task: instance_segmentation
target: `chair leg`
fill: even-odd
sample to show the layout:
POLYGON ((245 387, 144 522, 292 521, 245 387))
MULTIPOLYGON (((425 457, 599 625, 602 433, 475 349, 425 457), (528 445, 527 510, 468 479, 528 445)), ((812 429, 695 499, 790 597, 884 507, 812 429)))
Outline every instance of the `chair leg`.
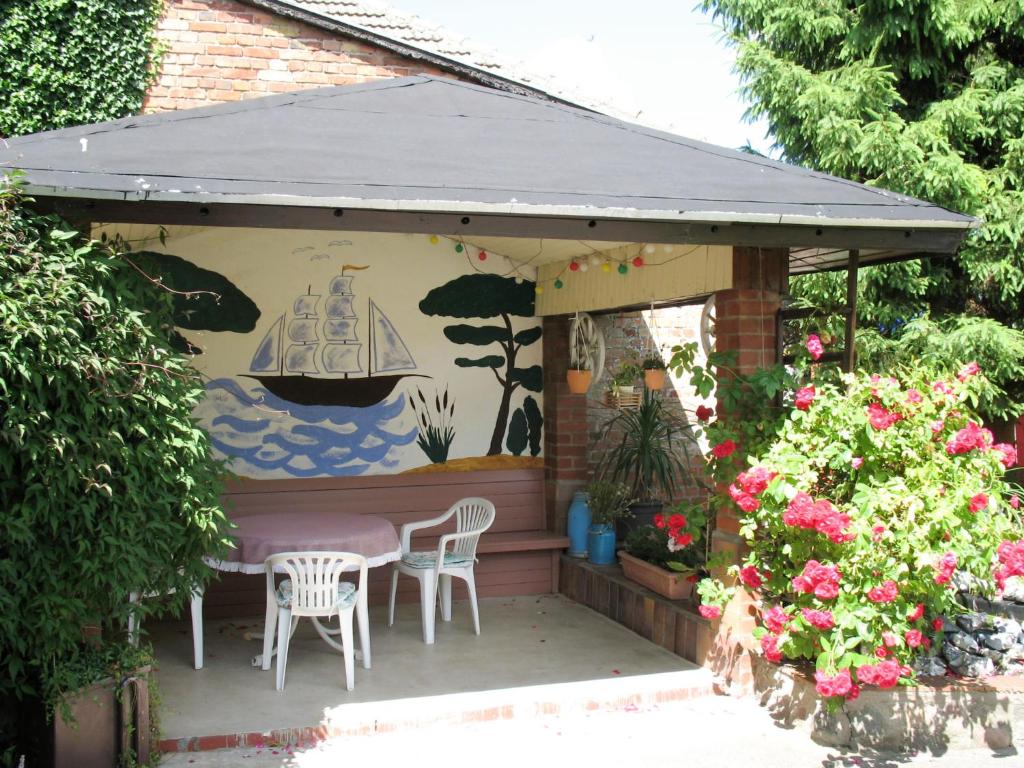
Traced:
POLYGON ((278 626, 278 643, 276 669, 276 690, 283 690, 285 678, 288 648, 290 636, 291 612, 289 608, 280 608, 278 614, 277 620, 278 626))
POLYGON ((480 635, 480 627, 478 606, 475 586, 474 573, 472 567, 466 570, 465 579, 467 586, 474 625, 475 634, 480 635))
POLYGON ((390 598, 389 603, 388 626, 393 626, 394 622, 394 617, 398 580, 399 572, 397 567, 392 567, 390 598))
POLYGON ((439 587, 441 599, 441 612, 442 620, 447 622, 451 620, 451 605, 452 583, 452 578, 450 574, 441 574, 439 578, 439 587))
POLYGON ((346 690, 351 691, 354 687, 354 665, 353 632, 353 612, 350 608, 340 612, 339 618, 343 648, 346 690))
POLYGON ((194 668, 198 670, 202 669, 204 664, 203 610, 203 594, 202 590, 196 590, 192 595, 190 603, 194 652, 194 668))
POLYGON ((357 601, 356 610, 356 617, 358 621, 360 638, 360 647, 363 657, 363 665, 365 669, 371 669, 371 658, 370 637, 368 615, 366 603, 357 601))
POLYGON ((271 669, 273 653, 274 638, 278 621, 279 608, 275 598, 268 594, 266 608, 263 641, 262 666, 262 671, 267 671, 271 669))
POLYGON ((423 635, 425 644, 434 644, 434 628, 436 593, 437 587, 432 570, 425 570, 418 574, 420 585, 420 595, 423 635))

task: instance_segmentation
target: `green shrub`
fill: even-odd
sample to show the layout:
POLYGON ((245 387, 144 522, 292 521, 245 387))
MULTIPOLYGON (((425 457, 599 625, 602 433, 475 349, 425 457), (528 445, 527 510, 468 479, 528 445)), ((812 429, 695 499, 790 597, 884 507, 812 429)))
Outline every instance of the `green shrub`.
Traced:
MULTIPOLYGON (((176 592, 171 605, 183 606, 192 585, 204 582, 210 574, 202 556, 222 553, 228 524, 219 504, 223 470, 191 415, 204 390, 198 375, 183 358, 169 350, 171 300, 133 267, 129 256, 86 238, 56 217, 36 215, 24 207, 9 179, 0 185, 0 509, 0 702, 41 700, 51 708, 63 693, 80 685, 83 659, 101 656, 114 660, 133 656, 125 634, 130 592, 176 592), (84 627, 97 627, 90 642, 83 638, 84 627)), ((155 601, 142 601, 139 611, 151 609, 155 601)))

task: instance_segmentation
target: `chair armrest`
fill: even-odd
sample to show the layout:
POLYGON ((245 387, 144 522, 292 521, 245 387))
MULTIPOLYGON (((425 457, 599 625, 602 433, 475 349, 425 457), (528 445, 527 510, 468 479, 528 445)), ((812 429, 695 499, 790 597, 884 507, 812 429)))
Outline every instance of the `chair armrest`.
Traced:
POLYGON ((411 537, 413 532, 419 530, 436 526, 445 522, 454 514, 455 510, 453 507, 438 517, 427 520, 408 523, 401 526, 399 535, 401 548, 403 553, 408 553, 411 549, 411 537))
POLYGON ((475 536, 479 536, 487 529, 474 529, 467 531, 459 532, 442 535, 439 540, 437 552, 437 563, 443 563, 444 554, 448 544, 451 542, 475 536))

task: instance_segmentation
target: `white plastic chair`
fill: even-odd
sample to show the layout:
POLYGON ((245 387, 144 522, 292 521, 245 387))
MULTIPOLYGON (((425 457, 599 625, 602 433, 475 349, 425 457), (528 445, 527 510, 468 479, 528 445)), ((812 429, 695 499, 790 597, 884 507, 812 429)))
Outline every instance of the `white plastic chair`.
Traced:
MULTIPOLYGON (((199 588, 191 595, 190 604, 194 659, 194 667, 197 671, 203 668, 204 658, 202 604, 203 606, 203 588, 199 588)), ((140 621, 138 614, 133 610, 129 616, 127 628, 129 640, 134 645, 138 645, 140 621)), ((138 603, 141 598, 152 598, 164 596, 159 593, 148 593, 141 595, 137 591, 129 594, 129 602, 133 604, 138 603)), ((173 594, 173 591, 163 594, 173 594)))
POLYGON ((474 577, 475 556, 480 535, 493 524, 496 509, 491 501, 473 497, 460 500, 438 518, 403 525, 400 533, 402 556, 393 566, 389 606, 388 625, 393 626, 399 572, 419 579, 423 634, 425 644, 434 644, 435 605, 439 586, 443 621, 451 621, 451 580, 453 576, 464 580, 468 588, 475 632, 480 635, 479 616, 474 577), (450 519, 456 515, 456 533, 441 535, 436 551, 411 551, 411 537, 413 532, 439 525, 450 519))
POLYGON ((366 558, 356 553, 319 551, 282 553, 266 559, 267 607, 263 655, 263 670, 269 670, 275 626, 277 630, 276 690, 283 690, 290 640, 301 617, 310 616, 318 633, 329 645, 343 652, 347 690, 353 690, 354 683, 353 612, 358 616, 363 666, 368 670, 371 665, 366 585, 368 563, 366 558), (322 626, 318 618, 336 615, 340 618, 340 631, 331 631, 322 626), (359 570, 358 584, 341 580, 342 572, 359 570), (288 577, 275 589, 274 571, 284 572, 288 577), (342 643, 337 643, 330 635, 341 635, 342 643))

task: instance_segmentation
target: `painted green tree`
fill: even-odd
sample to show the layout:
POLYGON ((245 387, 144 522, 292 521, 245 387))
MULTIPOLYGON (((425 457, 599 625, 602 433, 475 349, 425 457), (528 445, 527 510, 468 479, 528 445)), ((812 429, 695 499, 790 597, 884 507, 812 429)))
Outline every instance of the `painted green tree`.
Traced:
POLYGON ((534 313, 534 284, 526 281, 518 284, 514 279, 488 274, 474 274, 462 276, 431 290, 418 306, 426 315, 460 318, 500 318, 501 325, 482 325, 457 324, 444 327, 444 335, 453 343, 483 347, 498 346, 500 353, 485 354, 478 357, 457 357, 454 362, 460 367, 490 369, 501 389, 499 407, 487 455, 501 454, 513 393, 522 388, 535 392, 542 391, 542 371, 541 366, 517 367, 517 356, 521 349, 539 340, 542 332, 540 326, 514 331, 512 317, 532 317, 534 313))
MULTIPOLYGON (((917 0, 900 3, 857 0, 703 0, 703 10, 712 12, 737 50, 737 65, 751 117, 767 119, 770 131, 788 161, 920 198, 979 217, 982 222, 954 258, 911 261, 863 269, 859 289, 861 323, 897 338, 909 320, 927 313, 937 320, 965 315, 989 318, 1016 328, 1024 328, 1024 6, 1016 0, 917 0)), ((840 304, 846 277, 836 273, 794 279, 793 293, 817 305, 840 304)))

